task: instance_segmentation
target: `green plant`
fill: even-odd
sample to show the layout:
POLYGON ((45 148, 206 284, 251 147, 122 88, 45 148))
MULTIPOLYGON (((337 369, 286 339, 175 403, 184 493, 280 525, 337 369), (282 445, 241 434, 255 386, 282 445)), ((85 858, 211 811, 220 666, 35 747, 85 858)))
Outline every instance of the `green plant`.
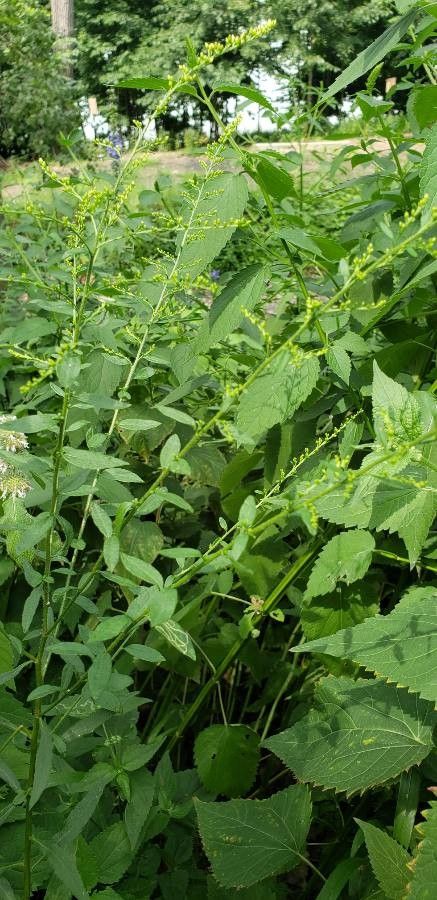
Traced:
POLYGON ((62 72, 62 67, 53 48, 53 36, 50 29, 50 20, 47 10, 37 2, 25 2, 21 0, 0 0, 0 91, 2 99, 0 113, 0 154, 6 156, 15 155, 31 159, 43 155, 53 155, 62 147, 61 132, 67 132, 80 128, 80 118, 77 100, 71 85, 62 72))
MULTIPOLYGON (((387 155, 375 151, 372 139, 344 152, 318 173, 307 173, 298 154, 250 153, 235 140, 235 123, 224 126, 203 78, 214 60, 267 33, 272 23, 194 52, 173 78, 144 78, 137 88, 158 90, 157 115, 183 90, 205 105, 221 136, 206 151, 201 171, 180 187, 161 182, 132 202, 131 190, 146 150, 141 137, 117 175, 80 173, 63 178, 44 164, 40 193, 5 208, 0 250, 4 299, 0 334, 3 413, 0 420, 2 518, 0 669, 0 884, 5 896, 79 898, 210 897, 276 898, 379 897, 423 896, 435 864, 435 803, 417 828, 416 811, 425 809, 436 775, 434 650, 436 441, 435 297, 436 249, 435 188, 436 124, 424 124, 420 154, 416 126, 410 142, 387 130, 387 106, 373 91, 383 41, 355 60, 342 82, 371 73, 359 100, 387 141, 387 155)), ((431 17, 419 7, 397 24, 398 41, 412 20, 428 41, 431 17)), ((418 97, 414 114, 422 123, 428 98, 418 97)))

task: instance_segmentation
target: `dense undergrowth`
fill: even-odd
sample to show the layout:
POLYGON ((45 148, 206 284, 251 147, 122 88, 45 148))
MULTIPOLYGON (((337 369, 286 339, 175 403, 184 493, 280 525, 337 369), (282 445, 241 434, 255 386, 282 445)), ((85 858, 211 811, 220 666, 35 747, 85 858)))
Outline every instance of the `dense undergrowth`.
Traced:
MULTIPOLYGON (((248 153, 235 142, 233 124, 206 150, 202 173, 183 184, 142 192, 134 203, 129 194, 147 148, 140 141, 117 175, 59 177, 44 166, 44 191, 3 208, 0 461, 1 518, 0 745, 0 895, 5 898, 211 898, 317 898, 426 898, 437 890, 437 806, 431 795, 437 777, 435 643, 437 548, 433 526, 437 480, 435 340, 437 137, 432 48, 436 6, 421 4, 403 12, 386 35, 337 80, 331 93, 369 71, 368 89, 357 98, 375 137, 343 150, 320 176, 306 175, 300 154, 248 153), (394 131, 390 102, 374 95, 375 65, 402 40, 411 137, 394 131), (382 136, 388 152, 373 147, 382 136)), ((142 85, 162 90, 161 111, 175 91, 195 91, 213 111, 201 72, 237 41, 262 37, 262 29, 190 56, 176 78, 142 85)))

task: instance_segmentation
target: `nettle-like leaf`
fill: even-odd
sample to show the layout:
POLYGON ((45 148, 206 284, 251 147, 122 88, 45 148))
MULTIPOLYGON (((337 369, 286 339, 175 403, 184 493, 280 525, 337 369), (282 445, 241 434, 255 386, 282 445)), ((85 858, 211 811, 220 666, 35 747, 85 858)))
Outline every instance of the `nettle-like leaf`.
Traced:
POLYGON ((432 733, 437 720, 432 705, 380 680, 337 678, 330 676, 318 684, 315 694, 315 708, 294 726, 268 739, 264 745, 277 755, 295 774, 299 780, 352 794, 385 782, 426 758, 433 746, 432 733))
POLYGON ((282 350, 266 368, 242 394, 236 413, 236 426, 243 436, 242 441, 247 437, 251 443, 256 440, 267 430, 291 417, 307 398, 317 383, 320 369, 317 357, 311 355, 294 360, 287 350, 282 350))
POLYGON ((414 857, 409 866, 410 871, 407 889, 404 897, 410 900, 431 900, 436 896, 437 890, 437 802, 431 802, 429 809, 422 811, 425 821, 416 827, 421 839, 414 857))
MULTIPOLYGON (((430 587, 411 590, 388 616, 377 615, 352 628, 347 628, 327 637, 304 644, 304 650, 351 660, 377 675, 417 693, 425 700, 437 703, 437 668, 433 665, 437 655, 437 588, 430 587)), ((293 649, 301 653, 302 647, 293 649)))
POLYGON ((243 725, 213 725, 200 732, 195 741, 194 751, 196 765, 202 782, 207 790, 217 794, 223 794, 229 797, 238 797, 247 792, 250 788, 255 777, 259 759, 259 738, 253 730, 243 725))
POLYGON ((425 210, 430 211, 436 205, 437 195, 437 176, 436 172, 437 156, 437 123, 427 131, 426 138, 426 145, 421 164, 420 192, 422 197, 426 195, 429 197, 425 210))
POLYGON ((210 803, 196 800, 195 804, 202 842, 216 878, 223 887, 246 888, 274 875, 289 871, 301 861, 311 817, 311 803, 309 791, 304 785, 295 785, 265 800, 233 800, 222 803, 210 803))
POLYGON ((402 441, 410 441, 420 437, 423 432, 420 406, 412 395, 400 384, 385 375, 375 361, 372 394, 373 418, 377 440, 384 446, 395 446, 402 441))
POLYGON ((349 584, 364 577, 370 565, 375 544, 373 537, 368 531, 350 531, 333 537, 326 545, 317 559, 310 576, 305 594, 306 600, 329 593, 334 589, 338 581, 344 581, 349 584))
POLYGON ((407 866, 411 858, 409 853, 383 830, 370 823, 355 819, 363 832, 371 865, 376 878, 385 896, 393 900, 402 900, 408 881, 408 871, 407 866))

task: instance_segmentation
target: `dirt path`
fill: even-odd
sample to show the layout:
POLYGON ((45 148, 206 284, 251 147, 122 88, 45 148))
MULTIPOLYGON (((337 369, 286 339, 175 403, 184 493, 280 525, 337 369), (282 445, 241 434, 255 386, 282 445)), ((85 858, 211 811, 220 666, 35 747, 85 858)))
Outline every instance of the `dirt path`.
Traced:
MULTIPOLYGON (((202 154, 187 154, 185 150, 176 151, 157 151, 151 155, 150 161, 138 172, 142 188, 151 187, 158 176, 167 174, 173 177, 181 177, 193 171, 199 171, 202 154)), ((284 154, 292 150, 303 153, 307 167, 313 169, 317 164, 319 155, 329 159, 344 147, 352 145, 359 146, 359 138, 334 140, 314 140, 303 142, 272 143, 266 142, 250 145, 251 149, 257 151, 270 150, 284 154)), ((36 166, 32 163, 19 165, 6 166, 3 172, 3 177, 0 181, 0 199, 11 200, 19 196, 38 179, 36 166)), ((53 167, 56 172, 63 175, 69 174, 77 168, 74 164, 60 165, 54 163, 53 167)), ((389 149, 386 141, 377 139, 374 144, 374 149, 382 154, 389 149)), ((102 171, 110 170, 111 162, 105 158, 97 162, 97 167, 102 171)))

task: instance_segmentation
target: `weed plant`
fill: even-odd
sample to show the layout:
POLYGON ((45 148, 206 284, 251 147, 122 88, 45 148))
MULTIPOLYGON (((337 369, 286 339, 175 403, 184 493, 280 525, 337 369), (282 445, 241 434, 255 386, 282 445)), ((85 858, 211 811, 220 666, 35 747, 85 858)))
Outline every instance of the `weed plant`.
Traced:
POLYGON ((401 16, 331 87, 330 97, 368 71, 368 88, 357 97, 373 138, 342 150, 322 174, 307 180, 299 153, 249 152, 235 140, 236 122, 224 127, 206 87, 215 58, 269 32, 270 23, 189 56, 174 78, 144 79, 136 86, 158 90, 157 114, 180 92, 196 93, 215 119, 221 137, 206 149, 200 175, 129 199, 138 169, 154 148, 139 140, 117 174, 59 176, 43 163, 46 191, 4 207, 0 248, 2 277, 0 465, 1 518, 0 741, 0 896, 57 900, 174 898, 374 898, 432 898, 437 890, 436 715, 436 536, 433 530, 437 488, 436 403, 436 168, 435 79, 429 43, 435 26, 436 4, 404 4, 401 16), (377 66, 401 42, 408 59, 410 139, 392 130, 391 103, 374 95, 377 66), (388 151, 374 150, 374 139, 383 137, 388 151))

